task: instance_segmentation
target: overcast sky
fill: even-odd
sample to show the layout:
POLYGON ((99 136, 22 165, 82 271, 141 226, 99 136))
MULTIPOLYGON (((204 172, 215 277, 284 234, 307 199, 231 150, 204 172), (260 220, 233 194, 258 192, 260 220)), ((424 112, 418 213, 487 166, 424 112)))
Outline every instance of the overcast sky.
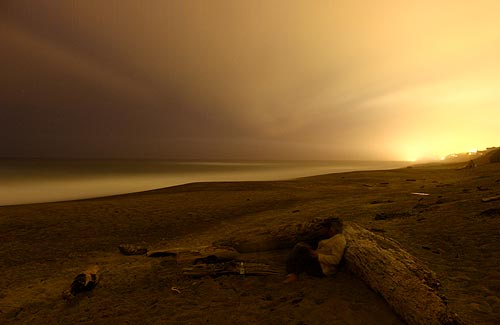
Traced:
POLYGON ((500 145, 500 1, 422 0, 266 1, 173 1, 111 1, 2 0, 0 4, 0 139, 0 157, 164 158, 183 159, 368 159, 408 160, 500 145))

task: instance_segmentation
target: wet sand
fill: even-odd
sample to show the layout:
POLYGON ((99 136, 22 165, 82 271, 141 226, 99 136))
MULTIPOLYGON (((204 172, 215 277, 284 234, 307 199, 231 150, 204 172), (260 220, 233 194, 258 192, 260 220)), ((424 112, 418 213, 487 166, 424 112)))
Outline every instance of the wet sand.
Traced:
POLYGON ((437 273, 450 307, 468 323, 500 323, 500 201, 482 202, 482 198, 500 195, 500 164, 487 164, 471 169, 457 170, 456 166, 409 168, 387 171, 374 171, 333 174, 279 182, 249 182, 197 183, 141 193, 80 201, 0 207, 0 269, 3 279, 0 283, 0 322, 47 323, 89 322, 94 323, 210 323, 315 324, 336 323, 359 324, 397 324, 402 323, 381 297, 344 269, 332 278, 318 279, 302 276, 298 282, 287 286, 281 283, 285 275, 283 263, 286 251, 263 253, 255 257, 283 269, 283 274, 263 277, 241 276, 194 279, 182 276, 173 257, 154 258, 121 255, 116 246, 124 243, 142 245, 151 248, 204 245, 227 236, 233 231, 247 227, 269 227, 333 215, 349 221, 356 221, 372 231, 393 238, 437 273), (75 275, 95 262, 102 268, 101 282, 91 293, 70 302, 61 299, 61 292, 69 287, 75 275))

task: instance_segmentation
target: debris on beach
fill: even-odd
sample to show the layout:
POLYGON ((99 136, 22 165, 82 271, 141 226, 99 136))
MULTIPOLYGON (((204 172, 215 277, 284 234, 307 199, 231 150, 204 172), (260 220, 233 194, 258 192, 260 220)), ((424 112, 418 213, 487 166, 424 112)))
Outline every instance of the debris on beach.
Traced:
POLYGON ((66 290, 63 293, 63 298, 68 299, 76 296, 81 293, 90 291, 95 288, 99 281, 100 275, 100 269, 98 265, 95 265, 90 267, 86 270, 76 276, 73 281, 70 287, 70 291, 66 290))
POLYGON ((244 275, 262 276, 282 274, 284 270, 267 264, 250 262, 234 261, 211 264, 199 264, 187 266, 182 269, 182 274, 197 278, 200 277, 209 276, 216 277, 224 275, 235 275, 246 276, 244 275))
POLYGON ((500 200, 500 196, 492 196, 494 197, 490 197, 482 198, 482 202, 488 202, 500 200))
POLYGON ((177 293, 177 294, 181 294, 181 292, 179 288, 175 287, 171 287, 171 290, 177 293))
POLYGON ((391 200, 373 200, 368 203, 373 204, 377 204, 388 203, 392 203, 395 201, 391 200))
POLYGON ((387 212, 383 212, 381 213, 377 213, 375 217, 374 216, 374 220, 381 220, 396 219, 408 217, 411 215, 409 212, 397 212, 389 213, 391 212, 385 213, 387 212))
POLYGON ((203 247, 179 248, 172 248, 152 251, 147 256, 154 257, 175 256, 177 263, 182 265, 182 274, 196 278, 207 276, 216 277, 224 275, 241 275, 239 276, 252 275, 259 276, 281 274, 283 270, 267 264, 250 262, 241 260, 241 255, 237 250, 231 247, 201 246, 203 247))
POLYGON ((484 217, 496 217, 500 216, 500 208, 493 208, 491 209, 490 209, 483 211, 479 214, 479 216, 484 217))
POLYGON ((231 247, 200 246, 202 247, 167 248, 155 250, 148 253, 148 257, 158 257, 175 256, 178 264, 194 264, 201 263, 212 264, 234 260, 238 255, 238 251, 231 247))
POLYGON ((121 253, 125 255, 143 255, 147 253, 148 252, 147 248, 139 246, 127 244, 121 244, 123 245, 119 245, 118 247, 121 253))

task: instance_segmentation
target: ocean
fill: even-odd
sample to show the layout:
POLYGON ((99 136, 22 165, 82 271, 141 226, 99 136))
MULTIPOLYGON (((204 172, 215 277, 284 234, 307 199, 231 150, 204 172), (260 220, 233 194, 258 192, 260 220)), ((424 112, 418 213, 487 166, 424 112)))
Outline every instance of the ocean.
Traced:
POLYGON ((84 199, 149 190, 195 182, 283 180, 315 175, 353 171, 389 169, 404 167, 409 162, 373 161, 182 161, 160 160, 84 160, 28 159, 0 159, 0 205, 11 205, 84 199))

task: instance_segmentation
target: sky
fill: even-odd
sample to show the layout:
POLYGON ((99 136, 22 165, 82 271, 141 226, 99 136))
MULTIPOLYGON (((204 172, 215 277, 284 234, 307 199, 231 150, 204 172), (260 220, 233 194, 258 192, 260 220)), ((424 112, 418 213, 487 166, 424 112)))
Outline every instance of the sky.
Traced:
POLYGON ((180 159, 415 160, 500 145, 500 128, 497 123, 500 104, 500 3, 496 0, 424 0, 266 1, 111 0, 107 1, 3 0, 0 4, 0 157, 101 158, 153 158, 180 159))

